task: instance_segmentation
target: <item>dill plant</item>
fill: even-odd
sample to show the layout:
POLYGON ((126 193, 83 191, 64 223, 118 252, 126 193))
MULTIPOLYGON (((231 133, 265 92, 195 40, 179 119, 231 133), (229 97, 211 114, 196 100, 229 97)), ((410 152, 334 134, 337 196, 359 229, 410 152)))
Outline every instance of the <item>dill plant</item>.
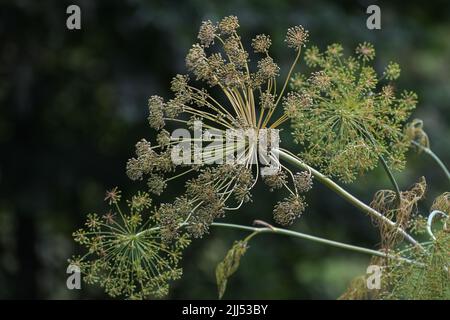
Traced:
MULTIPOLYGON (((209 232, 211 226, 239 229, 251 233, 244 240, 236 241, 216 270, 220 298, 225 292, 228 278, 236 271, 250 241, 257 235, 267 233, 282 234, 372 255, 385 269, 389 276, 383 289, 375 298, 418 298, 443 295, 435 290, 448 265, 448 257, 439 249, 448 248, 447 225, 434 236, 431 230, 431 222, 417 213, 417 204, 425 194, 425 180, 420 180, 410 191, 401 191, 391 170, 403 168, 407 149, 412 146, 431 155, 445 172, 446 167, 431 150, 420 120, 405 124, 417 102, 417 95, 410 91, 397 92, 394 82, 400 75, 400 66, 391 61, 379 77, 371 64, 375 57, 375 50, 369 42, 358 45, 353 56, 346 56, 341 45, 333 43, 322 52, 314 45, 307 48, 303 58, 311 71, 293 74, 309 39, 309 33, 301 25, 287 29, 285 42, 296 54, 285 79, 279 81, 280 69, 270 54, 271 38, 261 33, 250 42, 256 60, 254 69, 238 31, 239 22, 236 16, 228 16, 218 22, 204 21, 200 27, 197 43, 192 46, 186 57, 186 66, 190 74, 175 76, 170 85, 173 96, 169 101, 155 95, 148 100, 148 124, 157 131, 154 142, 142 139, 135 144, 135 156, 126 163, 126 173, 132 181, 145 181, 146 189, 128 200, 126 214, 120 209, 121 195, 117 187, 107 192, 105 199, 111 206, 111 211, 103 216, 89 215, 85 227, 74 233, 74 240, 86 248, 86 254, 72 258, 69 262, 80 267, 86 282, 100 285, 113 297, 136 298, 164 297, 168 293, 169 283, 183 275, 179 265, 183 251, 193 238, 200 238, 209 232), (379 228, 382 240, 381 251, 343 243, 277 227, 260 220, 255 220, 255 227, 216 222, 228 213, 237 211, 252 199, 252 189, 259 180, 268 186, 268 193, 283 189, 287 196, 273 207, 273 221, 283 226, 290 226, 307 208, 305 194, 312 188, 314 180, 325 185, 363 212, 369 215, 379 228), (276 171, 264 174, 255 158, 265 136, 257 134, 255 139, 247 141, 241 134, 246 130, 274 133, 287 122, 291 122, 293 139, 300 144, 299 150, 290 150, 268 143, 267 158, 276 164, 276 171), (382 164, 393 184, 393 190, 379 190, 369 206, 340 186, 333 178, 348 184, 375 167, 382 164), (173 162, 173 155, 181 153, 179 142, 165 127, 168 122, 194 131, 197 122, 202 122, 201 144, 198 137, 188 138, 187 143, 200 153, 202 161, 173 162), (432 264, 434 269, 426 269, 431 280, 422 286, 427 293, 418 296, 410 283, 400 280, 408 272, 415 273, 432 264), (185 191, 171 202, 154 205, 151 197, 160 196, 173 183, 184 183, 185 191), (208 142, 223 142, 230 130, 238 135, 239 144, 223 145, 213 150, 201 145, 208 142), (421 244, 411 233, 424 228, 433 240, 421 244), (244 154, 232 164, 220 160, 244 154)), ((342 298, 368 297, 369 293, 356 280, 342 298)), ((444 221, 449 214, 448 195, 444 195, 435 202, 434 212, 439 211, 444 221)))

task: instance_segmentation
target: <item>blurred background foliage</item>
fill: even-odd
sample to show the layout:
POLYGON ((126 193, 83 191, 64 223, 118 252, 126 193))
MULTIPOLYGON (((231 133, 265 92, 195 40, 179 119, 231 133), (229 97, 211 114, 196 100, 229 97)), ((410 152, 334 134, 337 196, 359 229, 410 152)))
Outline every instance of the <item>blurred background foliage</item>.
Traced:
MULTIPOLYGON (((323 47, 331 42, 341 42, 349 53, 361 41, 373 42, 377 50, 377 67, 381 70, 389 60, 397 60, 403 68, 399 86, 417 91, 421 100, 414 116, 424 119, 433 150, 450 164, 450 125, 450 1, 354 1, 230 0, 224 1, 186 0, 64 1, 0 0, 0 298, 106 298, 100 290, 83 285, 82 290, 69 291, 66 287, 66 261, 76 250, 70 234, 83 224, 86 214, 93 211, 101 214, 107 209, 103 199, 105 189, 118 185, 129 195, 145 186, 145 182, 133 183, 126 177, 124 168, 127 159, 133 155, 135 142, 143 137, 152 138, 154 133, 146 123, 148 97, 154 93, 168 97, 169 81, 174 74, 185 72, 184 57, 196 37, 200 22, 205 19, 217 20, 232 13, 240 18, 242 39, 249 45, 251 37, 259 33, 267 33, 273 37, 272 52, 284 71, 293 58, 293 52, 284 46, 283 39, 288 26, 301 24, 310 30, 311 42, 323 47), (70 4, 80 5, 82 13, 82 31, 66 30, 66 7, 70 4), (374 32, 365 28, 368 4, 379 4, 382 12, 382 29, 374 32)), ((353 277, 364 273, 370 257, 278 235, 262 235, 253 239, 237 273, 230 279, 225 298, 334 299, 340 295, 353 277)), ((328 190, 317 184, 307 197, 308 211, 293 225, 294 229, 340 241, 376 248, 380 238, 369 219, 328 190)), ((169 298, 217 298, 214 269, 235 239, 245 237, 242 232, 215 228, 207 237, 195 242, 186 252, 184 262, 184 277, 173 285, 169 298)), ((404 190, 424 174, 430 186, 427 198, 420 208, 424 214, 435 196, 449 189, 438 167, 426 156, 409 153, 407 169, 397 176, 404 190)), ((274 193, 268 195, 265 186, 258 186, 253 194, 253 202, 222 221, 250 224, 257 218, 271 222, 271 206, 285 195, 274 193)), ((367 203, 378 189, 390 187, 381 170, 377 170, 347 187, 367 203)), ((164 201, 181 190, 172 187, 164 201)), ((288 134, 283 142, 290 144, 288 134)))

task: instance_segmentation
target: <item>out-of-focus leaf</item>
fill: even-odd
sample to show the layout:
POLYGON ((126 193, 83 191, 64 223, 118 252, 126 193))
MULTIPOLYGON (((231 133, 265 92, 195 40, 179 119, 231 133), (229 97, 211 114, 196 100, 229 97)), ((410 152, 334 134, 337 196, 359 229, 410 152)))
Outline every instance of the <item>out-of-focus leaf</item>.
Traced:
POLYGON ((227 253, 223 261, 218 264, 216 268, 216 279, 218 288, 219 300, 223 297, 226 289, 228 278, 237 271, 241 259, 248 249, 247 240, 241 240, 239 241, 235 241, 231 249, 227 253))

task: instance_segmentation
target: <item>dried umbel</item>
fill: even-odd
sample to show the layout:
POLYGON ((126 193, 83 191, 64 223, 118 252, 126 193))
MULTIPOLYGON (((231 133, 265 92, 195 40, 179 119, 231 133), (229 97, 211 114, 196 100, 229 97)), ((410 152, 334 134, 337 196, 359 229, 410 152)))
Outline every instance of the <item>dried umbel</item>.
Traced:
MULTIPOLYGON (((260 34, 253 39, 252 46, 256 54, 261 57, 256 63, 256 70, 252 71, 249 65, 249 56, 237 32, 239 25, 237 17, 229 16, 217 23, 209 20, 201 24, 198 36, 199 42, 193 45, 186 56, 186 65, 191 75, 176 75, 170 84, 174 97, 167 101, 156 95, 149 99, 149 122, 151 127, 159 131, 155 146, 143 139, 136 144, 136 156, 127 162, 127 174, 133 180, 147 179, 149 191, 159 196, 173 179, 178 181, 191 174, 197 177, 187 180, 184 199, 189 208, 184 208, 181 215, 177 203, 167 204, 158 211, 166 226, 165 239, 175 238, 180 234, 175 227, 179 222, 184 224, 186 232, 195 237, 200 237, 207 232, 211 223, 231 210, 235 210, 251 199, 250 191, 258 179, 260 172, 259 149, 262 143, 260 136, 264 129, 274 130, 285 120, 273 117, 287 86, 289 73, 283 85, 276 85, 280 69, 268 52, 272 41, 269 36, 260 34), (183 139, 198 156, 199 161, 176 163, 169 156, 185 154, 179 140, 173 137, 164 128, 170 122, 193 131, 198 123, 202 125, 200 137, 183 139), (224 143, 230 136, 230 132, 235 132, 238 143, 230 145, 224 143), (239 136, 250 130, 256 133, 255 138, 247 140, 239 136), (206 84, 203 89, 191 84, 191 77, 206 84), (216 89, 223 94, 216 97, 210 93, 210 88, 216 89), (219 147, 209 148, 205 145, 212 142, 218 143, 219 147), (231 157, 237 158, 233 164, 226 161, 231 157)), ((290 192, 292 199, 299 198, 299 193, 309 190, 309 181, 300 183, 289 170, 278 162, 270 144, 264 159, 277 168, 275 174, 264 174, 264 181, 272 190, 284 188, 290 192)), ((308 33, 302 26, 289 28, 285 42, 297 52, 294 65, 299 58, 301 49, 307 41, 308 33)), ((300 214, 290 214, 290 221, 300 214)))
POLYGON ((316 69, 309 77, 294 76, 291 85, 295 92, 284 100, 285 115, 291 119, 294 139, 304 147, 301 157, 307 162, 322 169, 327 174, 337 177, 344 182, 352 182, 356 176, 374 168, 379 158, 383 157, 391 168, 401 169, 404 162, 404 154, 409 144, 402 130, 404 124, 417 102, 417 94, 403 90, 399 95, 391 81, 397 79, 400 73, 398 65, 392 62, 388 65, 382 77, 378 77, 374 68, 369 63, 375 58, 375 51, 372 45, 364 43, 356 48, 357 57, 344 56, 342 47, 338 44, 330 45, 324 53, 314 46, 306 50, 305 58, 307 65, 316 69), (383 78, 390 81, 382 84, 383 78))
POLYGON ((182 273, 179 263, 182 251, 189 245, 190 239, 185 235, 181 236, 171 243, 162 241, 163 235, 160 225, 159 217, 151 214, 150 206, 151 202, 148 194, 140 192, 128 201, 129 213, 123 213, 119 206, 120 194, 119 189, 115 188, 107 193, 105 200, 109 202, 111 206, 110 211, 101 217, 95 214, 89 214, 84 228, 73 233, 75 241, 87 249, 86 255, 73 257, 69 262, 72 266, 77 266, 80 270, 85 281, 90 284, 99 284, 111 297, 123 297, 133 299, 139 299, 165 296, 168 292, 169 282, 178 279, 182 273))
MULTIPOLYGON (((189 242, 188 237, 203 237, 215 219, 223 217, 226 212, 236 210, 251 199, 251 190, 260 176, 260 162, 267 166, 263 180, 273 189, 285 188, 291 194, 286 200, 278 204, 275 210, 275 219, 281 223, 291 223, 303 212, 305 205, 300 193, 310 189, 309 176, 295 175, 279 162, 275 151, 279 144, 270 138, 284 119, 275 115, 290 78, 290 71, 282 85, 276 85, 281 70, 269 53, 271 41, 268 35, 257 35, 252 42, 252 46, 259 59, 255 64, 257 70, 250 70, 249 55, 245 49, 237 32, 240 23, 236 17, 230 15, 217 23, 209 20, 201 24, 198 36, 199 42, 193 45, 186 56, 186 65, 191 75, 176 75, 169 86, 174 95, 172 99, 166 100, 154 94, 148 101, 148 120, 150 127, 158 131, 154 143, 142 138, 135 146, 135 157, 127 161, 126 172, 131 180, 146 180, 149 193, 139 192, 127 201, 130 209, 128 214, 122 214, 118 205, 121 197, 120 191, 116 188, 108 192, 105 200, 115 207, 102 219, 94 215, 90 216, 86 230, 79 230, 74 234, 75 240, 87 248, 89 254, 71 261, 82 269, 88 282, 101 284, 110 296, 125 296, 131 298, 159 297, 167 294, 168 282, 179 277, 182 271, 177 267, 181 251, 189 242), (160 195, 174 179, 185 181, 185 192, 170 203, 163 203, 154 207, 149 194, 160 195), (181 142, 165 128, 168 123, 176 124, 179 129, 184 128, 194 134, 181 142), (203 89, 192 85, 191 78, 204 84, 203 89), (218 92, 222 95, 213 96, 211 92, 218 92), (230 139, 234 139, 232 144, 225 144, 230 139), (210 142, 216 142, 215 148, 211 147, 210 142), (260 155, 259 150, 264 150, 264 155, 260 155), (254 135, 246 135, 250 130, 254 135)), ((301 27, 295 27, 288 30, 285 42, 297 52, 293 65, 299 60, 301 49, 307 41, 308 32, 301 27)))
POLYGON ((291 195, 291 196, 287 198, 280 202, 278 202, 273 211, 274 220, 281 225, 286 226, 291 225, 297 218, 301 216, 304 211, 306 207, 306 204, 302 196, 295 195, 291 195))

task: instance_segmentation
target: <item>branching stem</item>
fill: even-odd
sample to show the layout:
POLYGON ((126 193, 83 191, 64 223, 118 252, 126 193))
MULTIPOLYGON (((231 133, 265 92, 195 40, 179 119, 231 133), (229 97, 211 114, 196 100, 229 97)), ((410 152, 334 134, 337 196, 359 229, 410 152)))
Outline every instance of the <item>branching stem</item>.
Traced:
POLYGON ((374 218, 383 223, 385 223, 392 228, 394 228, 409 242, 420 249, 425 250, 416 240, 394 222, 389 219, 376 210, 372 208, 358 199, 340 186, 332 180, 320 172, 311 167, 302 161, 294 155, 282 149, 278 150, 280 158, 297 167, 306 170, 310 170, 316 179, 329 188, 338 194, 353 205, 374 218))
POLYGON ((444 172, 448 180, 450 181, 450 172, 448 169, 439 157, 429 148, 424 146, 417 142, 413 140, 412 139, 411 143, 423 151, 431 157, 433 158, 433 159, 440 167, 444 172))
POLYGON ((235 224, 224 223, 220 223, 214 222, 211 226, 229 228, 248 231, 253 233, 247 238, 248 240, 252 237, 258 234, 265 233, 271 233, 285 235, 308 240, 332 246, 357 252, 364 253, 375 256, 383 257, 392 259, 401 260, 410 263, 415 263, 415 262, 406 258, 389 254, 379 251, 335 241, 295 231, 274 227, 273 226, 267 227, 253 227, 235 224))

